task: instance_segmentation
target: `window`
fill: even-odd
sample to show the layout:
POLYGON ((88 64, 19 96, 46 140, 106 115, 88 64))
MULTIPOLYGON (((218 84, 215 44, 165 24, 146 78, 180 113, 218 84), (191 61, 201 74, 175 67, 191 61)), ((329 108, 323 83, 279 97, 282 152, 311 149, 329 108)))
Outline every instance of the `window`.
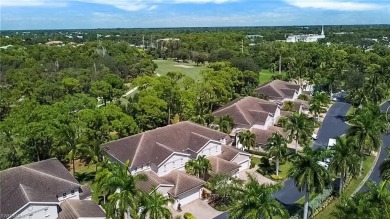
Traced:
POLYGON ((31 219, 33 218, 33 214, 30 214, 29 217, 31 219))
POLYGON ((175 167, 175 161, 173 161, 173 167, 175 167))
POLYGON ((183 160, 185 159, 181 158, 181 164, 183 164, 183 160))
POLYGON ((50 215, 48 209, 49 208, 46 208, 44 209, 45 217, 49 217, 50 215))
POLYGON ((63 198, 67 197, 66 196, 66 193, 63 193, 63 198))
POLYGON ((216 146, 215 149, 216 152, 218 152, 218 146, 216 146))
POLYGON ((164 165, 164 173, 166 170, 166 165, 164 165))
POLYGON ((74 190, 71 190, 71 191, 72 196, 75 192, 74 190))

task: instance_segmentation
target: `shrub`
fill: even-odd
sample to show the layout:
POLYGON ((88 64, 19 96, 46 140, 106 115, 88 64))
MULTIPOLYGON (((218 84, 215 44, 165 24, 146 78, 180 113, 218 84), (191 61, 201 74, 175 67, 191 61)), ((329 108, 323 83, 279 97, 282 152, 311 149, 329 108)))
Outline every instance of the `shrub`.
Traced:
POLYGON ((309 96, 305 94, 300 94, 298 97, 298 99, 302 100, 307 101, 309 100, 309 96))
POLYGON ((282 176, 273 174, 272 173, 271 178, 274 180, 280 180, 284 179, 282 176))
POLYGON ((196 217, 191 214, 192 213, 187 212, 183 214, 185 215, 184 216, 183 215, 184 219, 196 219, 196 217))
POLYGON ((248 153, 261 156, 268 156, 268 153, 264 151, 250 150, 246 150, 248 153))

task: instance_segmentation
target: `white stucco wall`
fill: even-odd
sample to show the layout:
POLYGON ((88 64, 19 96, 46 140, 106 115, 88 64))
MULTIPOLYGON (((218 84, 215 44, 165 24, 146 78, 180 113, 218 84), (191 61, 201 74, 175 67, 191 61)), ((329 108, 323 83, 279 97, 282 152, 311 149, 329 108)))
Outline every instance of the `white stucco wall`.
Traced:
POLYGON ((168 191, 174 186, 167 186, 161 185, 161 186, 157 188, 157 191, 163 195, 166 196, 168 196, 168 191))
POLYGON ((182 207, 187 204, 200 198, 201 197, 202 185, 201 187, 197 187, 190 190, 180 195, 179 196, 174 198, 175 202, 174 200, 173 208, 176 209, 177 209, 178 204, 180 203, 182 207))
POLYGON ((216 156, 220 154, 221 154, 221 143, 214 142, 210 141, 211 142, 208 142, 204 148, 198 153, 197 157, 204 155, 207 157, 212 156, 216 156))
POLYGON ((249 155, 239 154, 230 162, 235 162, 233 163, 239 164, 243 162, 245 162, 245 161, 250 159, 249 155))
POLYGON ((20 211, 22 212, 18 213, 15 217, 11 217, 14 218, 35 219, 57 219, 58 215, 58 205, 53 203, 54 204, 38 204, 30 203, 22 209, 20 211))
POLYGON ((269 126, 273 125, 274 119, 273 119, 274 117, 268 115, 267 119, 266 120, 264 125, 262 125, 256 124, 251 127, 250 130, 254 129, 252 128, 264 130, 268 129, 269 126))
MULTIPOLYGON (((274 118, 278 118, 280 115, 280 109, 278 106, 274 114, 274 118)), ((273 122, 275 122, 274 119, 273 122)))
POLYGON ((152 170, 152 169, 149 165, 146 165, 138 167, 137 168, 131 171, 132 176, 133 175, 137 175, 135 174, 145 171, 152 170))
POLYGON ((170 173, 173 170, 180 169, 184 168, 186 162, 188 162, 189 158, 190 157, 185 155, 174 153, 168 158, 168 159, 159 165, 156 172, 158 176, 163 176, 170 173))
POLYGON ((79 188, 77 188, 79 187, 75 188, 71 190, 67 191, 62 192, 64 193, 57 194, 59 202, 60 201, 62 201, 68 199, 75 199, 79 200, 80 199, 79 196, 79 188), (65 196, 63 195, 66 194, 65 196), (72 191, 73 190, 73 194, 72 191))

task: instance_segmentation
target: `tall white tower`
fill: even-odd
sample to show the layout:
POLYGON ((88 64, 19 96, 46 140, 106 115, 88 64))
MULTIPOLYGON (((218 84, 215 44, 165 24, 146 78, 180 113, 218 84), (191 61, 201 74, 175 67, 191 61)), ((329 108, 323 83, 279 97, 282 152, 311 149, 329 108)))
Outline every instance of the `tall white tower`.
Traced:
POLYGON ((322 28, 321 35, 324 35, 324 26, 322 24, 322 28))

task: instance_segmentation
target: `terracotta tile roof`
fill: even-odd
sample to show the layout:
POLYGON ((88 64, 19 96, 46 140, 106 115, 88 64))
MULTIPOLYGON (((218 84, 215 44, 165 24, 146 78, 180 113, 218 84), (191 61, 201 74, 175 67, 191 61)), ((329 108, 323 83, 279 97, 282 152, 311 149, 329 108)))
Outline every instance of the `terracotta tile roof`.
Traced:
POLYGON ((208 157, 209 160, 212 168, 211 172, 215 174, 230 173, 235 170, 238 170, 240 167, 241 166, 237 164, 223 159, 215 156, 208 157))
POLYGON ((153 171, 147 171, 140 173, 143 174, 147 177, 147 180, 143 181, 139 181, 136 186, 137 186, 137 188, 147 193, 151 192, 154 188, 156 188, 160 185, 169 185, 173 187, 174 185, 163 178, 162 177, 158 177, 153 171))
POLYGON ((132 170, 143 165, 155 165, 157 166, 174 152, 181 153, 188 153, 188 150, 197 151, 209 140, 216 140, 225 139, 230 142, 230 137, 226 134, 200 125, 186 121, 175 124, 155 129, 107 143, 101 146, 107 148, 108 155, 119 161, 124 163, 128 160, 132 161, 130 169, 132 170))
POLYGON ((69 219, 90 218, 95 218, 93 219, 102 218, 106 218, 106 214, 105 213, 94 201, 90 200, 82 200, 68 199, 64 201, 60 204, 60 206, 61 210, 60 210, 58 219, 69 219))
POLYGON ((236 125, 246 125, 251 126, 255 124, 259 124, 263 125, 270 114, 274 114, 278 107, 276 103, 249 96, 243 98, 239 98, 223 106, 214 112, 213 113, 214 116, 220 117, 228 115, 232 117, 236 125))
POLYGON ((78 189, 81 185, 76 180, 57 159, 50 159, 25 165, 8 169, 0 172, 0 189, 1 193, 0 198, 0 208, 2 214, 12 214, 22 206, 31 201, 36 201, 38 202, 43 201, 58 202, 56 195, 62 194, 64 192, 78 189))
POLYGON ((160 177, 169 182, 175 186, 167 192, 170 194, 174 197, 176 197, 194 188, 202 186, 202 185, 206 182, 194 176, 189 175, 184 172, 176 170, 175 170, 173 171, 172 171, 168 174, 162 177, 160 177))
POLYGON ((255 90, 258 94, 262 94, 267 96, 271 99, 275 100, 287 98, 292 98, 294 95, 295 91, 298 91, 300 87, 299 85, 279 80, 275 80, 263 85, 255 90))
POLYGON ((221 148, 222 151, 220 155, 216 156, 218 157, 228 161, 230 161, 236 157, 239 153, 247 154, 249 154, 232 146, 222 145, 221 148))

